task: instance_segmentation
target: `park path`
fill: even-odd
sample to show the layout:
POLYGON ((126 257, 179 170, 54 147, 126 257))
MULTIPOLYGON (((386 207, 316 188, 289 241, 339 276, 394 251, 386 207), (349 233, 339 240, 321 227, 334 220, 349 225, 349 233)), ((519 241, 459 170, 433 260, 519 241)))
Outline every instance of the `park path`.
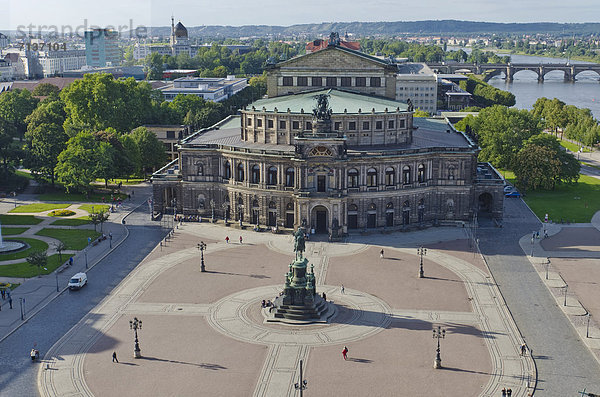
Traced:
MULTIPOLYGON (((473 313, 427 310, 403 310, 392 308, 379 298, 355 289, 347 289, 343 295, 338 286, 320 284, 331 300, 344 303, 356 309, 352 318, 346 322, 319 328, 291 332, 256 323, 246 317, 248 306, 256 304, 258 298, 277 294, 280 284, 239 291, 212 304, 166 303, 144 303, 136 301, 153 281, 168 269, 197 256, 196 248, 187 248, 143 262, 108 296, 52 347, 46 356, 49 370, 40 369, 38 379, 41 396, 56 396, 69 395, 92 396, 92 391, 86 386, 83 370, 84 355, 124 313, 141 314, 163 314, 205 317, 214 330, 237 340, 268 346, 268 352, 253 394, 257 397, 292 395, 300 360, 308 360, 311 346, 337 345, 366 338, 381 332, 393 321, 415 318, 430 321, 479 326, 491 356, 492 374, 480 396, 499 396, 503 387, 512 387, 515 396, 528 396, 535 387, 535 367, 531 356, 519 356, 518 347, 523 341, 496 285, 488 274, 470 263, 430 249, 427 258, 459 275, 472 302, 473 313)), ((308 240, 306 255, 315 266, 318 280, 324 282, 330 257, 355 254, 368 248, 373 236, 352 236, 352 242, 336 244, 308 240)), ((442 229, 403 234, 403 243, 412 248, 401 247, 397 236, 380 236, 393 244, 387 248, 416 256, 414 241, 424 244, 462 237, 462 229, 442 229)), ((208 244, 211 252, 235 248, 238 244, 225 244, 223 240, 232 230, 209 224, 188 224, 181 227, 187 233, 218 238, 220 242, 208 244)), ((266 243, 269 248, 288 253, 292 237, 262 233, 235 231, 254 243, 266 243)))

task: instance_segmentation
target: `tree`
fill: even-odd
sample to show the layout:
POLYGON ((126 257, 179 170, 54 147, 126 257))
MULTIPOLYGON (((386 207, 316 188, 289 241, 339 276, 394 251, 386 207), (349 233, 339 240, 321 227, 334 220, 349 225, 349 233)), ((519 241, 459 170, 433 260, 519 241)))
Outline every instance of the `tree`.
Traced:
POLYGON ((139 149, 136 143, 130 135, 126 134, 118 137, 124 152, 125 158, 129 161, 121 165, 122 176, 128 179, 132 175, 136 173, 141 167, 141 159, 139 149))
POLYGON ((62 264, 62 253, 65 249, 66 251, 66 245, 61 241, 57 242, 59 243, 54 243, 55 250, 58 252, 59 256, 59 260, 62 264))
POLYGON ((163 60, 161 55, 155 52, 152 52, 146 57, 145 62, 147 73, 147 80, 158 80, 162 79, 163 74, 164 70, 163 64, 163 60))
POLYGON ((28 90, 15 89, 15 90, 5 92, 0 95, 0 119, 4 119, 14 131, 17 137, 22 138, 27 128, 25 120, 28 115, 32 113, 39 103, 39 99, 35 98, 28 90))
POLYGON ((32 92, 33 97, 34 96, 49 96, 54 94, 58 94, 60 91, 59 87, 55 85, 48 83, 40 83, 42 84, 38 84, 32 92))
POLYGON ((8 178, 9 172, 9 163, 11 159, 15 156, 15 152, 14 148, 13 137, 16 135, 14 126, 6 120, 0 116, 0 155, 3 161, 3 174, 4 178, 8 178))
POLYGON ((147 171, 157 168, 163 165, 167 159, 167 157, 164 145, 158 140, 155 134, 149 131, 144 127, 138 127, 132 131, 130 135, 137 146, 139 150, 141 161, 141 167, 140 171, 145 176, 147 171))
POLYGON ((89 192, 89 184, 95 179, 98 166, 98 144, 93 135, 86 132, 82 132, 67 141, 67 146, 58 157, 58 162, 55 170, 58 180, 63 183, 68 192, 73 190, 89 192))
POLYGON ((119 172, 116 166, 116 160, 117 154, 115 149, 107 142, 99 142, 96 151, 97 157, 96 167, 94 171, 94 176, 98 178, 104 179, 106 188, 108 188, 108 180, 116 178, 119 176, 119 172))
POLYGON ((41 103, 26 119, 27 125, 27 131, 25 134, 26 142, 26 165, 34 172, 49 177, 52 185, 54 186, 55 178, 55 168, 57 164, 59 154, 65 149, 68 137, 64 130, 63 126, 66 116, 60 100, 41 103))
POLYGON ((96 228, 97 224, 101 224, 101 232, 102 230, 103 223, 107 221, 110 215, 108 211, 100 211, 98 212, 94 212, 90 213, 89 217, 91 222, 94 224, 94 229, 96 232, 96 228))
POLYGON ((475 135, 482 150, 479 154, 479 161, 489 161, 496 167, 512 169, 515 158, 523 146, 525 141, 531 137, 542 133, 541 120, 526 110, 519 110, 496 105, 481 110, 476 117, 470 115, 456 124, 456 128, 462 131, 467 131, 467 126, 475 135))
POLYGON ((45 267, 47 264, 48 259, 47 255, 45 251, 35 251, 29 255, 26 259, 26 260, 30 265, 35 266, 38 268, 38 277, 42 276, 41 275, 41 269, 45 267))

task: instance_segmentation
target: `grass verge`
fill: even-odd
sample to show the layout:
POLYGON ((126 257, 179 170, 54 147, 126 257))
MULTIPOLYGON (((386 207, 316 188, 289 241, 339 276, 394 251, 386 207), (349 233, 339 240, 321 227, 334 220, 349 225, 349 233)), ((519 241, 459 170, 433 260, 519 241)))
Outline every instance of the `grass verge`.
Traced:
POLYGON ((102 234, 93 230, 79 229, 53 229, 45 228, 36 233, 36 235, 44 236, 54 238, 61 241, 65 244, 67 250, 82 250, 88 245, 88 236, 93 240, 102 234))
POLYGON ((59 219, 51 223, 51 225, 56 226, 78 226, 90 224, 88 217, 83 217, 85 218, 64 219, 59 219))
POLYGON ((80 206, 79 205, 79 209, 86 211, 89 213, 96 212, 104 211, 104 212, 108 211, 109 207, 109 205, 103 204, 84 204, 80 206))
MULTIPOLYGON (((0 276, 5 277, 29 278, 38 276, 38 268, 26 262, 22 262, 14 264, 0 266, 0 276)), ((69 257, 64 254, 62 256, 63 262, 60 262, 58 253, 48 257, 48 264, 45 266, 46 270, 43 268, 39 269, 39 274, 45 275, 51 273, 63 263, 69 257)), ((15 288, 20 284, 11 284, 11 289, 15 288)))
POLYGON ((34 204, 22 205, 15 208, 9 211, 9 213, 35 213, 52 210, 57 209, 63 209, 68 207, 72 204, 66 203, 67 204, 51 203, 36 203, 34 204))
MULTIPOLYGON (((101 193, 95 192, 88 195, 87 196, 83 193, 76 193, 54 192, 47 193, 39 194, 38 199, 42 201, 68 201, 72 202, 76 201, 83 202, 101 202, 103 197, 106 200, 110 200, 111 193, 101 193)), ((124 194, 114 194, 114 196, 118 198, 123 199, 128 196, 124 194)))
POLYGON ((2 225, 34 225, 38 224, 44 220, 36 218, 32 215, 10 215, 2 214, 0 217, 0 221, 2 225))
POLYGON ((3 261, 20 259, 28 257, 32 253, 36 251, 46 251, 48 248, 48 244, 45 242, 40 240, 29 238, 20 238, 16 239, 7 239, 7 241, 14 240, 22 241, 28 244, 30 246, 27 249, 13 253, 0 254, 0 262, 3 261))
POLYGON ((30 228, 24 227, 2 227, 2 228, 1 232, 3 236, 19 235, 28 230, 30 228))

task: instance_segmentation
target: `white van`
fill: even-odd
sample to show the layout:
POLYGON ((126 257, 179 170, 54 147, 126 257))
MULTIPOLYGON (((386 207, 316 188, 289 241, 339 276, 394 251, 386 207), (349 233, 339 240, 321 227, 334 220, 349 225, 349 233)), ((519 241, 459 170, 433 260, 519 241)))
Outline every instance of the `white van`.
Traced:
POLYGON ((69 289, 72 290, 79 289, 85 285, 86 285, 87 281, 87 277, 86 273, 81 272, 83 273, 76 273, 70 280, 68 284, 69 289))

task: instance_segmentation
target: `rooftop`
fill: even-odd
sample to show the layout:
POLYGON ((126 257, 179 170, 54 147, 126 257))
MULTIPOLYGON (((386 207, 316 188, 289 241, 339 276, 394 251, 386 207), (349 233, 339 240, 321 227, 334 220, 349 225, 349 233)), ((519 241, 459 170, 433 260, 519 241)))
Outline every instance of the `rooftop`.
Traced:
POLYGON ((350 92, 337 89, 327 89, 315 91, 293 94, 271 98, 258 100, 247 106, 247 111, 253 107, 259 110, 264 107, 268 112, 273 112, 276 107, 278 112, 286 112, 289 108, 291 113, 300 113, 302 109, 306 113, 311 113, 316 104, 316 95, 325 94, 329 95, 329 105, 334 114, 340 114, 346 112, 349 114, 362 113, 368 113, 374 111, 378 113, 387 111, 394 112, 398 109, 404 112, 408 110, 408 106, 404 103, 389 99, 350 92))
POLYGON ((397 65, 399 74, 413 74, 428 75, 432 75, 435 73, 424 63, 404 63, 397 65))

